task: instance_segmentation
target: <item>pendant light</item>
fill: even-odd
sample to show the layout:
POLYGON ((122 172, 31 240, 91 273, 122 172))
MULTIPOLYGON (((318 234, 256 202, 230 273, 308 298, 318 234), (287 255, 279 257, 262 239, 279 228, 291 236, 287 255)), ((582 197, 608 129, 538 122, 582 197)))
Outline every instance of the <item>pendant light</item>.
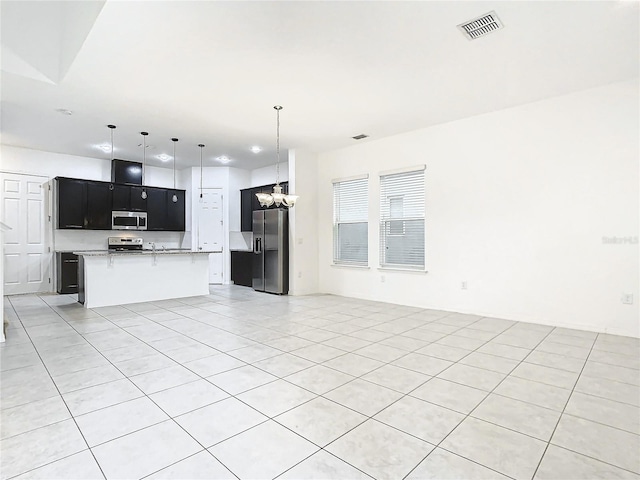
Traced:
POLYGON ((143 156, 142 179, 142 183, 143 187, 141 195, 142 200, 143 199, 147 199, 147 193, 145 187, 144 189, 145 181, 146 159, 146 137, 148 134, 148 132, 140 132, 140 133, 143 137, 143 156))
POLYGON ((198 144, 198 147, 200 147, 200 199, 204 198, 203 197, 203 150, 204 144, 198 144))
POLYGON ((176 171, 175 167, 176 159, 176 143, 177 143, 179 139, 177 138, 171 138, 171 139, 173 143, 173 184, 174 192, 172 198, 172 202, 175 203, 179 200, 175 192, 176 186, 176 171))
POLYGON ((111 158, 113 161, 114 157, 114 129, 116 129, 116 126, 114 125, 108 125, 106 126, 110 129, 111 149, 111 158))
POLYGON ((282 204, 287 207, 293 207, 298 197, 297 195, 286 195, 282 193, 282 188, 279 183, 280 144, 280 112, 283 107, 278 105, 273 107, 277 113, 277 128, 276 135, 277 139, 276 144, 277 157, 276 172, 276 184, 273 188, 273 192, 271 194, 265 193, 257 193, 256 196, 259 202, 262 207, 268 207, 274 204, 278 207, 282 204))

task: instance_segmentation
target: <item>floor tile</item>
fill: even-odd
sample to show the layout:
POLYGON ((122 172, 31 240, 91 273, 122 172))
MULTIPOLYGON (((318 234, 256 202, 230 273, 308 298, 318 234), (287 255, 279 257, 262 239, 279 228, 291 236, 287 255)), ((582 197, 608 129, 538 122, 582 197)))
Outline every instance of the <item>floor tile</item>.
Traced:
POLYGON ((317 394, 321 395, 350 381, 356 378, 351 375, 320 365, 315 366, 285 377, 287 381, 303 388, 317 394))
POLYGON ((277 478, 280 480, 371 480, 371 477, 327 452, 323 450, 321 450, 301 462, 277 478))
POLYGON ((626 355, 600 350, 594 348, 589 355, 589 360, 602 363, 636 369, 636 370, 640 369, 640 355, 626 355))
POLYGON ((508 476, 518 479, 530 479, 534 473, 546 447, 546 443, 516 432, 474 418, 468 417, 439 445, 443 448, 508 476))
POLYGON ((16 480, 48 480, 61 479, 104 480, 104 477, 95 459, 89 450, 85 450, 35 469, 13 478, 16 480))
POLYGON ((361 377, 362 379, 403 393, 407 393, 416 388, 431 378, 431 377, 414 371, 387 364, 361 377))
POLYGON ((358 355, 353 353, 345 354, 323 363, 323 365, 348 374, 357 377, 365 374, 383 365, 384 363, 380 361, 358 355))
POLYGON ((423 354, 412 352, 392 362, 391 364, 428 375, 433 376, 437 375, 453 364, 452 362, 423 354))
POLYGON ((267 420, 265 416, 235 398, 228 398, 175 418, 176 422, 198 441, 207 448, 243 431, 253 427, 267 420))
POLYGON ((419 464, 406 478, 406 480, 459 480, 470 479, 493 480, 507 480, 509 478, 497 472, 472 461, 437 447, 430 453, 428 457, 419 464))
POLYGON ((124 378, 123 374, 118 371, 113 365, 106 365, 87 369, 54 377, 54 381, 61 394, 63 394, 101 384, 124 378))
POLYGON ((640 406, 640 387, 603 378, 599 378, 586 376, 581 376, 575 386, 575 391, 600 397, 636 406, 640 406))
POLYGON ((235 476, 207 451, 202 451, 161 470, 145 478, 146 480, 236 480, 235 476))
POLYGON ((114 365, 126 376, 132 376, 166 368, 177 365, 177 363, 164 355, 156 353, 152 355, 125 361, 115 363, 114 365))
POLYGON ((221 443, 209 449, 222 463, 241 479, 273 478, 279 475, 309 456, 318 451, 318 447, 282 426, 270 420, 221 443))
POLYGON ((508 397, 537 405, 559 411, 563 410, 571 393, 569 390, 511 376, 508 376, 493 392, 508 397))
POLYGON ((640 371, 636 369, 620 366, 596 362, 590 360, 587 361, 582 374, 591 377, 603 378, 633 385, 640 386, 640 371))
POLYGON ((220 354, 207 357, 184 363, 184 366, 202 377, 207 377, 247 365, 246 363, 231 356, 226 354, 220 354))
POLYGON ((201 379, 195 373, 182 366, 175 366, 166 368, 135 376, 129 377, 131 381, 137 385, 140 389, 148 395, 170 388, 192 382, 201 379))
POLYGON ((403 394, 360 379, 356 379, 325 394, 324 397, 334 401, 354 410, 367 416, 372 416, 400 398, 403 394))
POLYGON ((505 375, 495 372, 458 363, 450 367, 438 375, 438 378, 454 382, 482 390, 489 391, 493 390, 505 377, 505 375))
POLYGON ((478 352, 474 352, 461 359, 459 363, 487 370, 504 374, 509 374, 519 363, 518 361, 493 355, 478 352))
POLYGON ((402 478, 410 472, 435 446, 406 434, 389 426, 373 420, 368 420, 328 446, 326 450, 373 477, 379 479, 391 479, 402 478))
POLYGON ((362 348, 355 351, 355 354, 386 363, 391 362, 405 355, 407 352, 401 349, 377 343, 362 348))
POLYGON ((234 350, 228 352, 229 355, 246 363, 252 363, 281 354, 282 352, 266 345, 253 345, 250 346, 234 350))
POLYGON ((579 374, 555 368, 523 362, 519 365, 511 372, 511 376, 531 380, 550 385, 571 390, 574 386, 579 374))
POLYGON ((377 414, 374 418, 379 421, 435 445, 441 441, 466 417, 462 414, 413 397, 408 396, 402 398, 377 414))
POLYGON ((640 476, 630 472, 563 448, 558 447, 550 444, 534 477, 535 480, 555 480, 559 479, 570 480, 599 479, 619 479, 638 480, 640 476))
POLYGON ((640 436, 640 408, 632 405, 622 403, 591 395, 582 394, 574 391, 565 409, 565 413, 578 417, 618 428, 640 436))
POLYGON ((258 368, 278 377, 284 377, 315 365, 314 363, 310 361, 287 353, 276 356, 254 363, 253 365, 258 368))
POLYGON ((102 470, 108 479, 122 479, 141 478, 177 462, 194 454, 203 448, 173 421, 169 420, 116 439, 93 448, 93 452, 102 470))
POLYGON ((471 414, 471 416, 481 419, 548 442, 560 417, 560 412, 495 394, 490 394, 471 414))
POLYGON ((565 414, 563 415, 551 440, 552 444, 563 447, 582 454, 636 473, 640 473, 640 457, 638 453, 640 449, 640 436, 618 429, 565 414))
POLYGON ((64 394, 63 397, 71 413, 76 416, 144 396, 144 393, 127 378, 118 380, 94 386, 64 394))
POLYGON ((83 439, 75 423, 71 418, 60 422, 2 440, 2 469, 1 473, 3 478, 9 478, 87 449, 87 445, 83 439))
POLYGON ((453 334, 444 337, 435 342, 437 344, 451 346, 461 348, 468 350, 475 350, 487 342, 483 340, 475 338, 470 338, 463 336, 458 336, 457 334, 453 334))
POLYGON ((585 364, 585 360, 577 359, 557 354, 540 351, 533 351, 526 357, 525 362, 564 370, 576 373, 580 373, 585 364))
POLYGON ((498 343, 496 339, 482 346, 477 350, 478 352, 508 358, 513 360, 522 361, 530 352, 529 348, 524 348, 498 343))
POLYGON ((416 351, 416 353, 422 354, 453 362, 457 362, 471 353, 471 350, 445 345, 433 343, 416 351))
POLYGON ((434 378, 409 394, 412 396, 443 407, 462 413, 467 414, 473 410, 486 396, 488 392, 437 378, 434 378))
POLYGON ((161 422, 170 418, 146 396, 132 400, 79 416, 75 417, 77 423, 90 448, 113 439, 161 422))
POLYGON ((257 387, 274 381, 279 378, 255 367, 250 365, 247 365, 242 367, 227 371, 207 378, 207 380, 230 394, 235 395, 257 387))
POLYGON ((345 351, 323 344, 316 344, 308 346, 289 352, 292 354, 312 362, 321 363, 343 355, 345 351))
POLYGON ((310 400, 317 396, 306 390, 292 384, 284 380, 277 380, 277 381, 266 384, 243 393, 237 396, 238 399, 246 403, 267 416, 272 417, 280 414, 310 400))
POLYGON ((303 437, 319 446, 323 447, 367 419, 367 417, 351 410, 325 398, 318 397, 283 414, 275 417, 276 421, 297 433, 303 437))
POLYGON ((216 350, 206 345, 198 344, 199 345, 190 346, 169 350, 163 353, 175 361, 183 364, 187 362, 204 358, 216 355, 220 353, 216 350))
POLYGON ((0 430, 2 439, 23 433, 71 418, 69 411, 60 396, 56 396, 28 403, 23 405, 2 410, 2 420, 0 424, 0 430))
POLYGON ((581 360, 586 359, 589 353, 589 348, 578 347, 554 342, 545 339, 544 341, 539 344, 536 348, 536 350, 563 355, 581 360))
POLYGON ((149 398, 154 402, 171 417, 174 417, 205 406, 228 397, 228 394, 206 380, 195 380, 197 381, 167 389, 151 395, 149 398))
POLYGON ((401 335, 395 335, 379 342, 380 344, 403 350, 406 352, 411 352, 427 345, 428 342, 418 339, 407 336, 401 335))

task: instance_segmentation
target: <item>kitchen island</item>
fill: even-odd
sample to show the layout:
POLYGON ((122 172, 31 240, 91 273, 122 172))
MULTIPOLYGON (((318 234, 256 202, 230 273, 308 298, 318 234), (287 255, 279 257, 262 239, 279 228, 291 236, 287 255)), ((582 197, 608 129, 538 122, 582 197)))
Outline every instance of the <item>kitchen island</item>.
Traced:
POLYGON ((183 249, 166 249, 168 250, 110 251, 78 251, 79 265, 78 283, 79 287, 78 301, 88 308, 154 301, 203 295, 209 295, 209 251, 195 251, 183 249))

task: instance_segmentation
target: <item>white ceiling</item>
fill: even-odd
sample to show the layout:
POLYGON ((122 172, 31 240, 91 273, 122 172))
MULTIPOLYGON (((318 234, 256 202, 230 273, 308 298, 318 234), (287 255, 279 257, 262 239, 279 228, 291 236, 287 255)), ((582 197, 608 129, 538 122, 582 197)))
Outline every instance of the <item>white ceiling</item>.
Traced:
POLYGON ((115 123, 115 158, 142 161, 141 130, 149 131, 147 162, 162 165, 155 155, 172 152, 171 137, 177 137, 177 168, 199 164, 198 143, 204 143, 205 165, 218 165, 214 158, 224 154, 234 159, 229 166, 251 169, 275 163, 275 104, 284 105, 281 115, 281 147, 325 151, 358 143, 349 137, 363 133, 371 136, 362 142, 639 76, 639 10, 637 1, 391 1, 385 2, 363 1, 105 1, 1 1, 2 53, 2 143, 87 157, 110 158, 110 153, 96 149, 94 145, 110 143, 107 124, 115 123), (455 26, 494 9, 506 28, 469 42, 455 26), (248 151, 253 144, 266 149, 257 155, 248 151), (55 109, 73 110, 71 117, 55 109))

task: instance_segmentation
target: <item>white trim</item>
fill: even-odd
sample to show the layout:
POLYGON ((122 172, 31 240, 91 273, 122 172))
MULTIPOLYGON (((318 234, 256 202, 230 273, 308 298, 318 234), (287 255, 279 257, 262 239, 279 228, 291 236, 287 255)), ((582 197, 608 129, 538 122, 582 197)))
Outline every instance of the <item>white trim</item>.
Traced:
POLYGON ((364 179, 368 179, 369 177, 369 173, 365 174, 341 178, 332 179, 331 182, 332 184, 351 181, 359 180, 364 179))
POLYGON ((332 267, 343 268, 352 268, 356 269, 367 270, 371 268, 367 265, 351 264, 345 263, 332 263, 331 265, 332 267))
POLYGON ((419 269, 413 268, 394 267, 386 266, 382 266, 378 267, 379 272, 380 271, 394 271, 406 273, 424 274, 428 273, 428 270, 417 268, 419 269))
POLYGON ((420 164, 422 165, 417 165, 409 167, 405 167, 397 169, 390 170, 379 172, 379 176, 384 176, 403 173, 413 172, 418 171, 422 171, 426 170, 426 165, 424 164, 420 164))

